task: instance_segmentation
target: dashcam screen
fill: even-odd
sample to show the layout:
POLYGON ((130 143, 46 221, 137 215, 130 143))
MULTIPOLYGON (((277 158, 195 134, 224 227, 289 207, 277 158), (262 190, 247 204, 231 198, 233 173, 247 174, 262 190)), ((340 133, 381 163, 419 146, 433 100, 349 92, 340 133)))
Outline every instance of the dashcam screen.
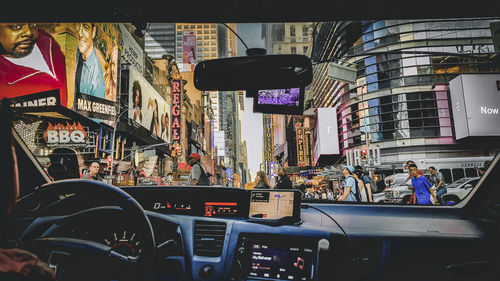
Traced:
POLYGON ((281 89, 263 90, 259 90, 257 95, 258 105, 271 105, 294 106, 299 106, 300 88, 291 88, 289 89, 281 89))

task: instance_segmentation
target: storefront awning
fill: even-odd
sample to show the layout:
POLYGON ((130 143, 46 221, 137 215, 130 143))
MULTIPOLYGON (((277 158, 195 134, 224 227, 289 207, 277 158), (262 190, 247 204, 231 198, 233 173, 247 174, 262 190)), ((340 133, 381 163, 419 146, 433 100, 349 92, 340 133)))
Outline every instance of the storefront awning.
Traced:
POLYGON ((24 107, 20 108, 14 107, 12 109, 14 113, 22 115, 24 114, 27 115, 40 116, 48 118, 59 119, 65 119, 73 121, 79 122, 94 129, 99 128, 100 124, 91 119, 61 105, 55 105, 57 106, 43 107, 24 107))
POLYGON ((146 144, 150 145, 154 145, 159 144, 156 146, 154 148, 168 155, 170 155, 171 152, 169 147, 169 143, 166 142, 152 133, 152 132, 141 126, 135 126, 126 122, 120 122, 117 124, 116 131, 123 135, 124 135, 132 139, 136 139, 146 144), (165 144, 161 146, 160 144, 165 144))

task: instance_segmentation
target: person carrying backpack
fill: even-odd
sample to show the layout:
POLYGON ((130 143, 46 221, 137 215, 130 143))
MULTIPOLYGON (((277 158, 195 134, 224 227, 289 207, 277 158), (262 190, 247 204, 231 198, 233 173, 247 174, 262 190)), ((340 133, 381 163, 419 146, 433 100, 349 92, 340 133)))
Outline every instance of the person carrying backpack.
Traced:
POLYGON ((202 165, 201 164, 201 156, 197 153, 192 153, 188 158, 188 162, 191 167, 192 165, 192 169, 190 174, 188 178, 188 185, 194 186, 195 185, 209 186, 210 184, 209 178, 202 165))
POLYGON ((364 172, 364 171, 363 167, 358 165, 354 167, 355 171, 353 175, 356 179, 356 174, 358 178, 358 185, 362 187, 360 189, 361 193, 361 197, 363 202, 373 202, 373 197, 372 193, 373 189, 372 181, 364 172))
POLYGON ((338 202, 339 201, 360 202, 361 201, 359 188, 357 183, 353 176, 352 176, 355 170, 353 166, 352 165, 348 165, 343 168, 343 173, 345 177, 344 184, 343 195, 339 195, 337 198, 338 202))

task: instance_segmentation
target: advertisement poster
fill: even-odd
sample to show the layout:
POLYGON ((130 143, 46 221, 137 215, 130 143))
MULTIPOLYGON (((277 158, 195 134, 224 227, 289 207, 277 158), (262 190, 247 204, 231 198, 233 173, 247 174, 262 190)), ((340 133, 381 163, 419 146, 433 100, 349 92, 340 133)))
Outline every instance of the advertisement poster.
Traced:
POLYGON ((187 67, 187 71, 191 72, 195 70, 194 69, 196 62, 196 56, 195 52, 196 48, 196 36, 194 32, 192 31, 185 31, 183 35, 183 57, 184 63, 187 67))
POLYGON ((114 120, 116 114, 117 80, 119 45, 121 34, 114 24, 108 23, 56 23, 46 24, 24 23, 0 23, 0 44, 4 50, 0 56, 0 97, 10 98, 54 90, 59 91, 60 99, 60 104, 76 111, 90 118, 105 120, 114 120))
POLYGON ((151 85, 138 71, 131 67, 130 70, 129 88, 131 92, 129 95, 129 105, 131 110, 129 110, 129 118, 147 129, 160 138, 167 142, 170 142, 170 136, 169 132, 171 116, 170 111, 170 105, 165 100, 151 85))

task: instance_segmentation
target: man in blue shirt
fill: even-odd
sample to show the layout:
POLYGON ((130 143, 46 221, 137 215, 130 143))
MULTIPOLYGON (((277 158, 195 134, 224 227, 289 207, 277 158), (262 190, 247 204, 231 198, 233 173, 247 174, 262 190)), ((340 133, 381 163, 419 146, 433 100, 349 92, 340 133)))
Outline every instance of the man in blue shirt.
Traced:
POLYGON ((91 23, 78 23, 77 26, 78 50, 77 51, 75 81, 75 93, 82 93, 105 99, 105 85, 102 67, 97 56, 93 41, 96 34, 96 26, 91 23))
POLYGON ((439 203, 431 187, 432 186, 426 177, 419 174, 417 166, 415 164, 411 164, 407 167, 409 167, 412 184, 413 188, 414 188, 417 199, 417 204, 422 205, 428 205, 432 204, 431 199, 430 201, 431 196, 433 197, 435 204, 439 204, 439 203))
POLYGON ((343 172, 345 179, 344 184, 343 195, 339 195, 337 199, 340 201, 358 202, 358 201, 355 195, 358 191, 356 187, 356 181, 353 177, 352 174, 353 174, 355 170, 353 166, 352 165, 348 165, 344 167, 343 172))

